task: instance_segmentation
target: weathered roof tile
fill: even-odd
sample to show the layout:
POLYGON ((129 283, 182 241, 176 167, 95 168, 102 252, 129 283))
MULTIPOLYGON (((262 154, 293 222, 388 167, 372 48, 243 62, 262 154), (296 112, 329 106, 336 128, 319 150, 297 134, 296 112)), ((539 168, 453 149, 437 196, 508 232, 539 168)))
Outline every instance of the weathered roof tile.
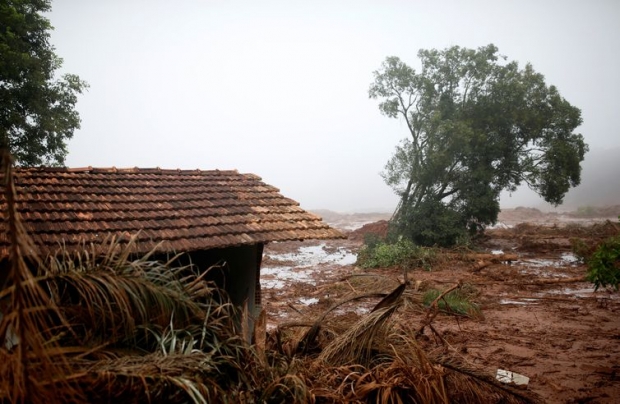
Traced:
MULTIPOLYGON (((172 170, 156 168, 141 169, 97 168, 16 168, 14 176, 18 200, 17 204, 24 226, 43 253, 53 252, 62 244, 68 250, 79 248, 81 243, 99 243, 108 236, 125 237, 139 232, 136 252, 147 252, 162 241, 161 250, 179 252, 276 241, 341 238, 342 234, 326 225, 319 217, 301 209, 298 203, 281 195, 278 189, 262 182, 261 178, 252 174, 240 174, 236 171, 172 170)), ((0 258, 7 256, 6 222, 2 221, 0 239, 0 258)), ((2 211, 6 209, 4 196, 0 196, 2 211)))

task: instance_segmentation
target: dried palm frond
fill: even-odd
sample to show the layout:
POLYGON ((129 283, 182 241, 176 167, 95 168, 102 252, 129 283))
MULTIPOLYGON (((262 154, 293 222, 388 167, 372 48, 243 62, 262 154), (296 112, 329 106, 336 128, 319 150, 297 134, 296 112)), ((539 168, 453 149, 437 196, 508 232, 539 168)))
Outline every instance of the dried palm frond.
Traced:
POLYGON ((192 266, 172 268, 170 262, 149 261, 150 253, 144 257, 133 259, 131 253, 134 249, 135 236, 125 243, 111 237, 105 241, 110 245, 86 248, 70 253, 62 249, 49 259, 49 268, 44 268, 40 271, 46 274, 40 281, 72 324, 79 338, 71 343, 82 345, 122 345, 142 349, 148 352, 167 346, 164 341, 177 341, 181 338, 194 349, 205 349, 205 342, 216 337, 224 341, 235 334, 235 310, 224 292, 205 280, 206 272, 200 273, 192 266), (107 251, 102 259, 95 256, 99 250, 107 251))
POLYGON ((220 384, 220 380, 212 375, 217 375, 211 356, 200 352, 195 352, 190 355, 174 355, 162 356, 158 354, 143 356, 127 356, 112 360, 92 362, 84 361, 74 361, 75 371, 73 382, 80 387, 91 403, 128 402, 156 402, 181 403, 192 402, 197 403, 218 402, 230 394, 220 384))
POLYGON ((298 374, 286 374, 275 379, 265 387, 263 388, 260 396, 258 402, 276 402, 305 404, 314 402, 312 395, 306 381, 300 373, 298 374))
POLYGON ((47 276, 42 282, 81 338, 78 344, 99 344, 105 342, 111 344, 121 341, 135 339, 140 326, 166 327, 173 316, 175 319, 175 325, 180 328, 204 317, 204 310, 187 296, 173 289, 156 285, 143 277, 134 275, 123 275, 102 271, 95 272, 71 272, 47 276))
POLYGON ((401 297, 408 284, 404 283, 395 288, 391 293, 386 296, 383 293, 383 298, 372 310, 368 315, 360 320, 351 327, 343 334, 338 337, 321 352, 319 359, 325 361, 331 365, 336 366, 354 364, 360 364, 364 366, 368 366, 373 358, 374 341, 384 336, 385 332, 383 328, 387 320, 402 303, 401 297))
POLYGON ((405 282, 401 284, 389 294, 385 297, 378 303, 375 306, 371 311, 372 312, 377 311, 384 308, 399 304, 400 299, 408 284, 406 277, 406 271, 405 273, 405 282))
POLYGON ((433 352, 429 354, 416 342, 414 330, 401 328, 394 324, 393 331, 381 341, 374 340, 375 352, 383 358, 370 367, 354 363, 342 366, 332 366, 319 360, 305 367, 312 394, 321 402, 390 403, 449 403, 453 402, 470 403, 535 403, 539 401, 535 394, 504 385, 496 381, 493 376, 462 361, 455 354, 449 357, 445 354, 437 355, 433 352))
MULTIPOLYGON (((320 334, 326 318, 332 312, 345 304, 362 299, 380 297, 384 298, 389 295, 383 293, 367 293, 350 296, 334 304, 326 310, 312 323, 310 327, 299 340, 291 351, 293 353, 299 353, 306 354, 316 345, 316 341, 320 334)), ((290 323, 281 324, 280 328, 285 328, 293 326, 307 326, 306 323, 294 322, 290 323)))
POLYGON ((398 403, 450 403, 443 381, 443 376, 441 368, 434 368, 424 373, 420 372, 418 368, 407 366, 398 360, 380 364, 362 373, 358 371, 348 374, 346 378, 346 383, 342 383, 339 387, 341 393, 345 399, 351 401, 356 400, 361 402, 398 403))
POLYGON ((375 343, 383 338, 386 331, 383 327, 386 322, 399 306, 399 301, 390 306, 382 308, 370 313, 365 317, 361 319, 344 333, 331 342, 319 355, 318 359, 332 366, 337 366, 353 364, 360 364, 364 366, 370 365, 378 354, 375 343))
POLYGON ((16 207, 16 195, 11 164, 11 157, 7 150, 1 150, 1 154, 4 194, 7 210, 4 216, 6 221, 7 237, 10 242, 8 265, 8 271, 2 285, 0 301, 0 371, 0 401, 16 403, 40 403, 61 402, 54 397, 63 397, 70 401, 78 401, 81 393, 69 384, 67 377, 70 372, 70 367, 66 358, 58 348, 58 340, 53 337, 54 326, 59 323, 68 328, 58 308, 37 282, 28 264, 37 265, 40 261, 35 247, 22 225, 16 207))

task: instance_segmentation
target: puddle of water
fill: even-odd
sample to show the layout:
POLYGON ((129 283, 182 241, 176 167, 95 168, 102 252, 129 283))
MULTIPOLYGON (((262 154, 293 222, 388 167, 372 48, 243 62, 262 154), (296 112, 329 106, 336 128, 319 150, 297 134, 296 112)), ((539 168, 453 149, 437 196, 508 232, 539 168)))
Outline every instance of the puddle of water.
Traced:
POLYGON ((515 262, 520 265, 526 265, 530 267, 542 268, 543 267, 556 267, 561 265, 561 260, 545 259, 522 259, 515 262))
POLYGON ((561 260, 564 262, 572 264, 575 264, 579 262, 579 258, 578 258, 572 253, 563 253, 561 256, 561 260))
POLYGON ((323 243, 319 245, 300 247, 296 253, 276 254, 269 254, 268 257, 273 260, 280 261, 295 262, 295 267, 302 268, 324 264, 349 265, 356 264, 357 256, 346 249, 342 247, 338 247, 334 252, 328 252, 325 248, 327 244, 323 243))
POLYGON ((261 268, 261 280, 260 278, 261 287, 265 288, 282 289, 288 284, 299 282, 309 283, 315 285, 313 273, 316 271, 311 269, 301 270, 293 269, 293 267, 287 266, 279 266, 277 267, 265 267, 261 268))
POLYGON ((326 243, 317 245, 307 246, 300 247, 297 252, 280 254, 268 254, 267 256, 273 261, 278 261, 295 264, 288 266, 270 266, 266 265, 261 268, 261 287, 266 288, 281 289, 290 284, 300 282, 307 283, 315 285, 315 274, 325 270, 318 267, 321 265, 328 264, 344 266, 356 264, 357 256, 341 246, 331 251, 326 250, 326 243))
POLYGON ((261 288, 272 289, 280 289, 284 288, 285 284, 284 281, 282 281, 275 279, 261 279, 260 284, 261 282, 261 288))
POLYGON ((620 299, 620 295, 613 293, 607 293, 603 290, 595 291, 594 286, 588 287, 563 287, 561 288, 538 293, 536 294, 542 297, 547 296, 563 296, 581 298, 593 298, 607 299, 620 299))
POLYGON ((595 292, 593 287, 589 288, 572 288, 564 287, 564 288, 553 290, 548 291, 544 294, 553 295, 569 295, 583 298, 587 297, 591 297, 595 292))
POLYGON ((525 258, 514 262, 518 265, 525 265, 531 267, 541 268, 546 267, 552 267, 573 266, 578 264, 579 260, 574 254, 570 253, 563 253, 559 259, 547 259, 525 258))
POLYGON ((516 305, 523 305, 536 304, 538 303, 538 299, 530 298, 524 298, 519 300, 511 299, 500 299, 500 304, 505 305, 511 305, 509 304, 516 305))
POLYGON ((354 313, 361 316, 362 315, 367 314, 371 311, 371 307, 357 306, 356 307, 346 308, 340 308, 335 310, 334 313, 336 315, 344 315, 348 313, 354 313))
POLYGON ((301 298, 297 300, 302 304, 306 305, 307 306, 318 303, 320 299, 316 298, 301 298))
POLYGON ((564 287, 563 288, 536 293, 536 296, 540 296, 540 298, 526 298, 500 299, 499 303, 502 305, 516 305, 521 306, 540 304, 540 299, 544 299, 546 297, 587 298, 591 298, 593 297, 603 299, 620 299, 619 294, 614 294, 595 292, 593 287, 577 288, 564 287))
POLYGON ((566 252, 566 253, 561 254, 559 258, 521 258, 520 260, 514 261, 514 264, 520 266, 519 274, 532 275, 548 278, 566 278, 571 275, 562 272, 561 269, 565 267, 573 267, 579 265, 579 259, 574 254, 566 252))
POLYGON ((490 229, 509 229, 514 227, 513 225, 509 225, 502 222, 497 222, 496 224, 488 227, 490 229))
POLYGON ((573 253, 563 253, 558 259, 546 258, 523 258, 513 263, 523 268, 518 273, 525 274, 530 274, 542 277, 553 278, 566 278, 570 276, 565 273, 561 272, 561 268, 566 267, 579 265, 579 260, 573 253))
MULTIPOLYGON (((520 274, 527 275, 533 275, 546 278, 568 278, 569 276, 568 274, 546 270, 542 270, 538 267, 534 267, 532 268, 525 268, 519 271, 520 274)), ((548 267, 543 267, 546 268, 548 267)))

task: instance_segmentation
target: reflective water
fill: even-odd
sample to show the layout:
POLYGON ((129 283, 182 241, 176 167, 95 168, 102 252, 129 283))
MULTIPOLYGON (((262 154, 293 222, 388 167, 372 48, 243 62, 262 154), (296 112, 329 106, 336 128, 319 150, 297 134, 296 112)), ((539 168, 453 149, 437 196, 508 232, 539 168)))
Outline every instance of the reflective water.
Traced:
POLYGON ((318 245, 305 246, 299 247, 297 251, 293 253, 275 254, 266 254, 275 265, 266 265, 261 268, 261 287, 280 289, 293 283, 303 282, 315 285, 314 279, 317 273, 323 272, 324 268, 319 267, 323 265, 328 264, 343 266, 356 264, 357 256, 345 248, 341 247, 333 249, 328 248, 324 242, 318 245), (277 265, 278 261, 288 263, 293 263, 293 265, 277 265))
POLYGON ((350 265, 354 264, 357 260, 357 256, 346 249, 342 247, 338 247, 335 251, 327 251, 325 242, 318 245, 300 247, 297 252, 293 253, 279 254, 271 254, 267 255, 270 259, 278 261, 292 261, 296 263, 295 267, 301 268, 323 264, 350 265))

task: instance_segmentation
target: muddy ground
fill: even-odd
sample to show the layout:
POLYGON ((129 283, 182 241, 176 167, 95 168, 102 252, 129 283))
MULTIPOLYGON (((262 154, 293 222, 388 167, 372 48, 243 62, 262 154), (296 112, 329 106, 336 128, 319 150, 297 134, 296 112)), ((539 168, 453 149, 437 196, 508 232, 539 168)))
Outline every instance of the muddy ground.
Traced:
MULTIPOLYGON (((426 313, 420 303, 422 294, 429 288, 445 289, 459 282, 464 283, 481 309, 481 316, 459 317, 443 314, 437 317, 433 324, 439 335, 426 331, 421 341, 431 349, 441 346, 461 354, 465 360, 495 374, 498 369, 506 369, 529 377, 528 388, 550 403, 620 403, 620 293, 606 290, 594 291, 593 286, 582 280, 587 268, 572 253, 571 240, 578 238, 592 244, 619 231, 618 218, 598 218, 551 214, 522 208, 502 212, 497 228, 488 231, 475 251, 461 251, 424 267, 410 269, 408 277, 412 284, 405 297, 420 307, 419 314, 398 319, 414 325, 421 322, 426 313), (508 255, 514 261, 500 261, 508 255)), ((333 215, 327 221, 349 232, 350 239, 318 242, 273 243, 266 248, 261 277, 263 304, 267 311, 270 327, 301 320, 312 320, 343 297, 368 292, 388 293, 403 280, 403 268, 361 269, 355 265, 356 254, 363 242, 363 232, 384 230, 384 224, 376 223, 351 232, 365 221, 382 219, 381 215, 362 218, 354 215, 333 215)), ((344 306, 333 316, 362 317, 377 301, 358 301, 344 306)))

